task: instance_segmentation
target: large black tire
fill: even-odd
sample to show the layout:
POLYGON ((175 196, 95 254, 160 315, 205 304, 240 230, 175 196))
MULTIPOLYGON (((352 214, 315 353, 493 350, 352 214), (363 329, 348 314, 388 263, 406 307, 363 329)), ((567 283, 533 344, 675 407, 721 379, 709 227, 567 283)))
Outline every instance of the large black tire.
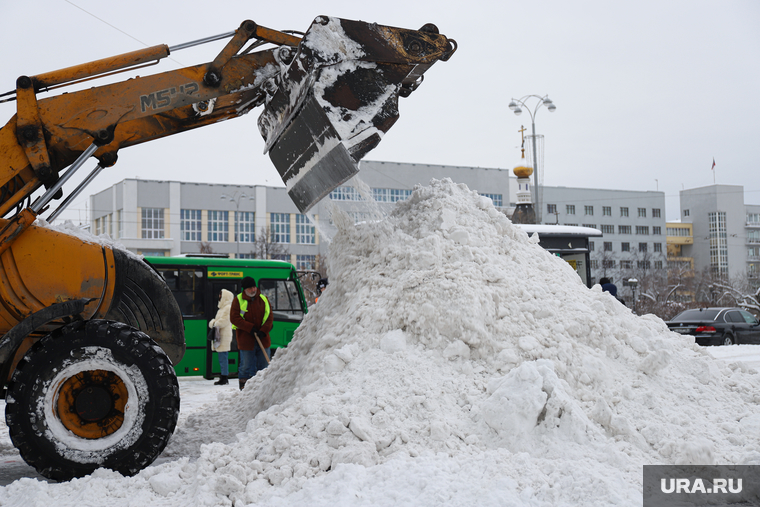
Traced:
POLYGON ((732 345, 737 342, 736 341, 732 334, 726 333, 722 336, 720 345, 728 346, 732 345))
POLYGON ((179 412, 179 386, 171 362, 165 353, 148 335, 122 323, 104 320, 93 320, 64 326, 38 341, 22 359, 13 375, 6 398, 6 420, 12 442, 19 450, 23 459, 45 477, 59 481, 87 475, 101 467, 109 468, 125 475, 133 475, 152 463, 164 449, 175 428, 179 412))

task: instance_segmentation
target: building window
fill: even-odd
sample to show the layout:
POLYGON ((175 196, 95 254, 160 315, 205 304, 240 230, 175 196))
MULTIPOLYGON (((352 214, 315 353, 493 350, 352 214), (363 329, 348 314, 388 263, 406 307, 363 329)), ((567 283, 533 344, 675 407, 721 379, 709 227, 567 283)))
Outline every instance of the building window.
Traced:
POLYGON ((613 251, 612 242, 604 242, 604 243, 603 247, 604 251, 613 251))
POLYGON ((683 210, 683 215, 684 217, 688 217, 689 215, 689 211, 690 210, 687 209, 683 210))
POLYGON ((301 244, 315 244, 316 240, 315 227, 306 215, 302 214, 296 214, 296 243, 301 244))
POLYGON ((142 208, 142 239, 159 239, 164 238, 164 208, 142 208))
POLYGON ((661 209, 657 208, 652 208, 652 217, 655 218, 661 218, 661 209))
POLYGON ((235 242, 250 243, 255 242, 255 212, 239 212, 235 211, 235 242))
POLYGON ((602 225, 601 228, 603 234, 614 234, 614 225, 602 225))
POLYGON ((632 261, 628 260, 621 260, 620 263, 620 268, 623 269, 632 269, 632 261))
POLYGON ((618 233, 621 234, 631 234, 631 226, 629 225, 624 226, 620 225, 622 226, 618 226, 618 233))
POLYGON ((596 224, 583 224, 583 227, 592 228, 596 229, 596 224))
POLYGON ((208 210, 207 229, 207 241, 212 242, 229 242, 229 211, 224 211, 208 210))
POLYGON ((638 246, 638 251, 642 253, 646 253, 647 251, 647 243, 639 243, 638 246))
POLYGON ((585 205, 584 207, 585 215, 592 216, 594 215, 594 208, 593 206, 585 205))
POLYGON ((628 242, 625 242, 621 243, 621 251, 624 252, 629 252, 630 250, 630 243, 628 242))
POLYGON ((590 261, 591 267, 590 265, 591 269, 599 269, 599 261, 597 260, 592 260, 590 261))
POLYGON ((589 251, 594 251, 595 249, 595 245, 593 241, 590 241, 589 244, 589 251))
POLYGON ((654 264, 655 269, 661 270, 662 268, 663 270, 663 261, 655 261, 654 264))
POLYGON ((612 269, 615 268, 615 264, 616 264, 615 260, 602 260, 602 267, 604 268, 608 268, 612 269))
POLYGON ((106 220, 106 216, 102 216, 102 217, 95 219, 93 229, 94 235, 99 236, 105 232, 106 220))
POLYGON ((646 208, 638 208, 638 217, 641 218, 646 218, 647 214, 646 212, 646 208))
POLYGON ((290 243, 290 214, 286 213, 270 213, 270 226, 273 243, 290 243))
POLYGON ((668 227, 667 230, 667 235, 670 236, 686 236, 686 237, 690 236, 690 233, 688 228, 680 227, 668 227))
POLYGON ((575 215, 575 205, 566 205, 566 214, 571 215, 575 215))
POLYGON ((574 223, 565 223, 562 225, 569 226, 578 226, 578 224, 574 223))
MULTIPOLYGON (((400 189, 378 188, 373 188, 372 191, 374 200, 378 202, 396 202, 404 200, 411 196, 413 190, 400 189)), ((360 200, 358 192, 355 192, 356 198, 350 200, 360 200)), ((354 188, 352 187, 344 187, 347 188, 354 188)), ((492 194, 488 194, 489 197, 492 194)))
MULTIPOLYGON (((710 266, 713 273, 723 275, 728 274, 728 245, 726 221, 726 212, 717 211, 719 212, 712 212, 708 214, 709 236, 710 258, 710 266)), ((748 236, 748 242, 752 242, 748 236)))
POLYGON ((502 194, 482 193, 484 194, 479 194, 485 197, 490 198, 492 202, 495 207, 502 207, 503 205, 503 198, 502 194))
POLYGON ((254 253, 237 253, 236 256, 237 259, 252 259, 256 258, 254 253))
POLYGON ((290 262, 291 260, 290 254, 270 254, 270 259, 273 260, 279 260, 281 261, 290 262))
POLYGON ((180 215, 181 241, 202 241, 201 232, 201 227, 202 223, 201 214, 201 210, 180 209, 180 215))
POLYGON ((123 210, 118 210, 117 213, 117 224, 118 234, 117 238, 122 238, 124 234, 123 231, 123 210))
POLYGON ((649 227, 647 226, 636 226, 636 234, 639 235, 649 235, 649 227))
POLYGON ((653 226, 653 235, 661 235, 661 227, 659 226, 653 226))
POLYGON ((662 252, 662 243, 653 243, 653 251, 656 252, 662 252))
POLYGON ((237 240, 244 243, 247 242, 251 243, 255 242, 255 212, 235 212, 235 236, 237 240))
POLYGON ((603 216, 611 216, 611 206, 603 206, 602 208, 603 212, 603 216))
POLYGON ((312 270, 316 269, 316 255, 296 255, 296 269, 301 271, 312 270))
POLYGON ((637 265, 638 269, 645 269, 643 270, 651 269, 651 261, 645 260, 647 261, 637 261, 637 265))
POLYGON ((760 224, 760 214, 756 213, 748 213, 747 216, 747 224, 750 225, 756 225, 760 224))
POLYGON ((330 199, 334 200, 349 201, 358 201, 362 200, 360 195, 358 191, 355 187, 347 186, 340 186, 333 190, 329 195, 330 199))
POLYGON ((547 204, 547 213, 550 214, 556 214, 557 212, 557 205, 555 204, 547 204))
POLYGON ((620 216, 623 217, 627 217, 629 216, 629 212, 628 207, 620 207, 620 216))

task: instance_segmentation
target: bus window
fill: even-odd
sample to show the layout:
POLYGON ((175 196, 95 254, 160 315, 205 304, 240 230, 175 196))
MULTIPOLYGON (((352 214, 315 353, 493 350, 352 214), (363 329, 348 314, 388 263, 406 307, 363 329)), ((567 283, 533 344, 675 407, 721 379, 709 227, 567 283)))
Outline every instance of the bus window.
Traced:
POLYGON ((276 318, 285 318, 291 320, 300 320, 303 316, 303 310, 296 283, 292 280, 259 280, 259 286, 262 294, 266 296, 269 301, 276 318))
POLYGON ((204 288, 205 276, 204 271, 190 268, 191 269, 169 269, 159 270, 159 272, 164 279, 171 290, 182 312, 183 317, 198 318, 204 318, 204 288))

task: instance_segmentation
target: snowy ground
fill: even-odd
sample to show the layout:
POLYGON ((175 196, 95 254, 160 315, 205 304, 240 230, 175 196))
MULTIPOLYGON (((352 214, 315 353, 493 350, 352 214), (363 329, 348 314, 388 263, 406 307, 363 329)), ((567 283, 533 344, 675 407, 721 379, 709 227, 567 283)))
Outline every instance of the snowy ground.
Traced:
MULTIPOLYGON (((179 381, 181 392, 181 408, 179 426, 192 414, 201 415, 206 404, 214 404, 220 397, 224 398, 226 394, 237 392, 237 384, 235 380, 227 386, 215 386, 212 382, 199 377, 180 377, 179 381)), ((21 458, 18 452, 12 445, 4 418, 0 422, 0 486, 4 486, 22 478, 34 478, 41 481, 48 481, 37 473, 35 469, 27 465, 21 458)), ((728 347, 705 347, 716 358, 731 362, 741 361, 749 367, 760 371, 760 345, 736 345, 728 347)), ((160 457, 155 464, 159 464, 178 459, 170 457, 160 457)), ((0 407, 4 413, 5 404, 4 400, 0 400, 0 407)))
MULTIPOLYGON (((181 409, 178 424, 181 424, 190 414, 201 413, 204 405, 215 402, 223 393, 233 393, 238 390, 236 380, 226 386, 215 386, 212 382, 199 377, 179 377, 181 396, 181 409)), ((23 461, 18 452, 13 446, 8 434, 8 429, 3 415, 0 421, 0 485, 4 486, 18 479, 26 477, 45 481, 48 480, 38 474, 35 469, 29 466, 23 461)), ((155 462, 158 464, 175 459, 161 457, 155 462)), ((4 414, 5 400, 0 400, 1 414, 4 414)))

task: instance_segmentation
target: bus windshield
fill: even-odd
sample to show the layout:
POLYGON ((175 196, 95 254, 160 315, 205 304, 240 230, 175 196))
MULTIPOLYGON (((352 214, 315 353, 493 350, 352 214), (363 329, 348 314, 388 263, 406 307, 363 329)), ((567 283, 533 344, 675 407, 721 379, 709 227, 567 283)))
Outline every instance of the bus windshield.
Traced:
POLYGON ((301 320, 304 314, 296 284, 293 280, 283 280, 263 279, 259 281, 259 287, 262 293, 269 301, 275 317, 285 317, 289 319, 301 320))

